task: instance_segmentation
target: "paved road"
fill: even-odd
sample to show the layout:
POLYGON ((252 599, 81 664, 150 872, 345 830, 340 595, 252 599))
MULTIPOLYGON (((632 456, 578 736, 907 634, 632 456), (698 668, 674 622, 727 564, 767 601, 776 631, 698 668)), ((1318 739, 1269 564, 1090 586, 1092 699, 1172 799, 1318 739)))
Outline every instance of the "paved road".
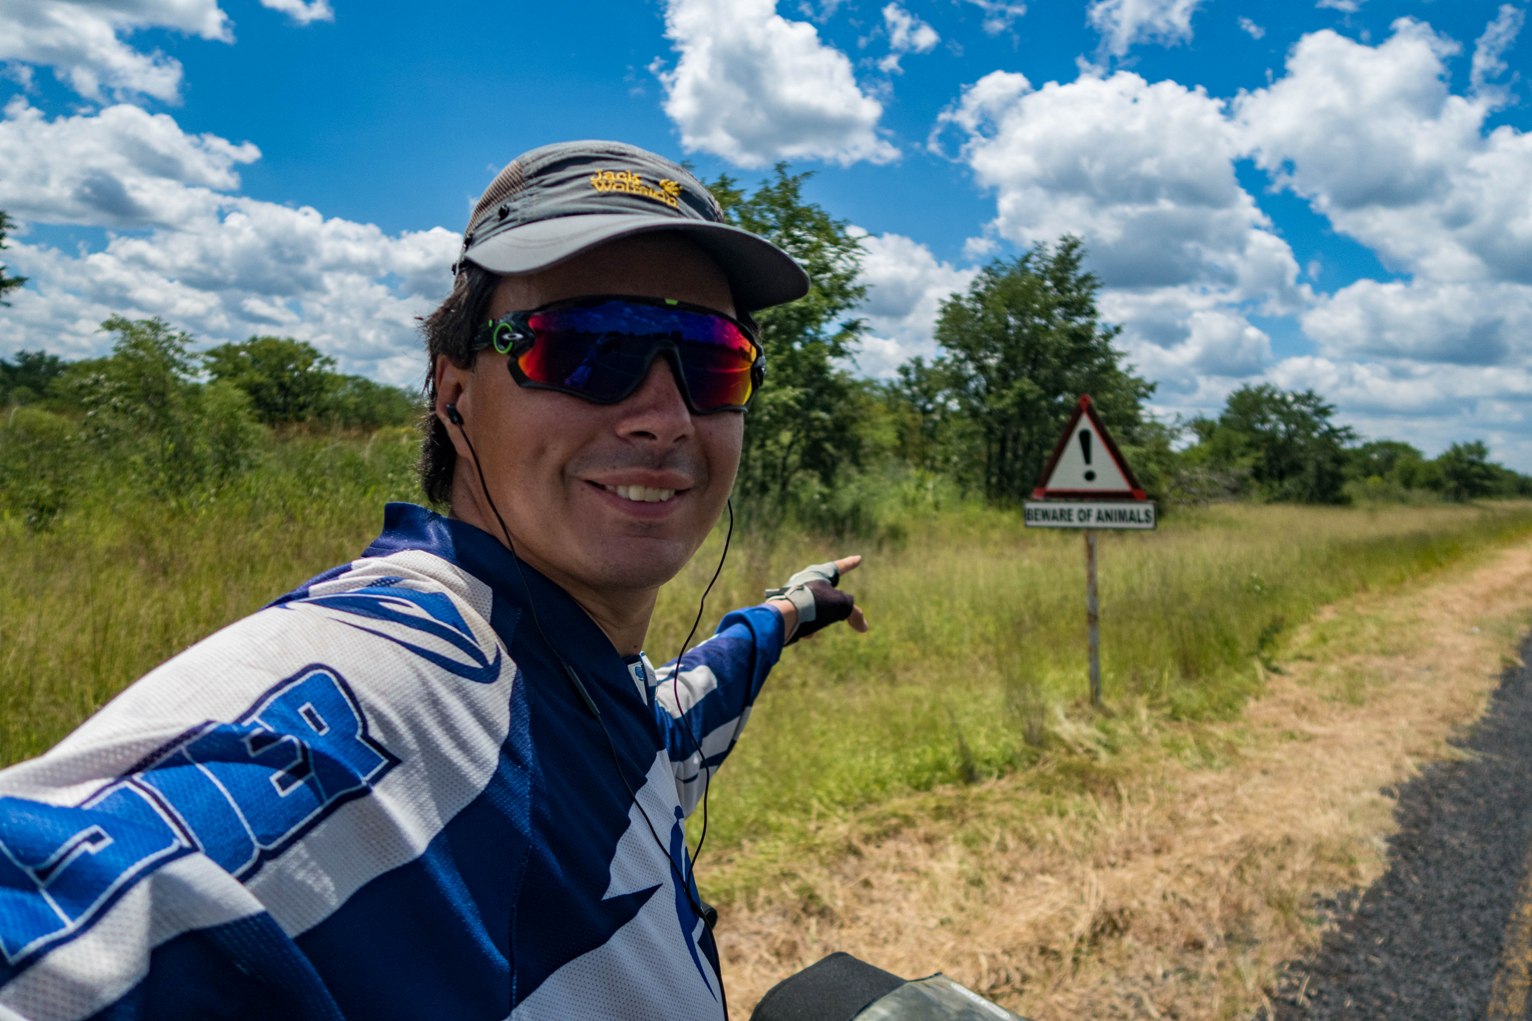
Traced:
MULTIPOLYGON (((1532 1021, 1529 1004, 1532 981, 1532 667, 1524 665, 1507 670, 1487 715, 1461 743, 1467 760, 1433 765, 1400 790, 1397 814, 1402 829, 1391 842, 1389 872, 1365 893, 1330 906, 1346 919, 1312 960, 1294 964, 1277 1000, 1274 1021, 1347 1019, 1532 1021)), ((1531 637, 1522 648, 1523 662, 1532 661, 1531 637)))

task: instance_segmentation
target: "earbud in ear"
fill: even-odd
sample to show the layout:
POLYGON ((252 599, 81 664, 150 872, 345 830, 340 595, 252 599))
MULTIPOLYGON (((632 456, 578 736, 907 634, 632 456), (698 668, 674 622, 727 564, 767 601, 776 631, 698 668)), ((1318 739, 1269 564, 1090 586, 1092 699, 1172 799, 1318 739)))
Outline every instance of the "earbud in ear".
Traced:
POLYGON ((448 419, 451 423, 460 427, 463 425, 463 418, 457 409, 455 403, 448 403, 445 408, 448 419))

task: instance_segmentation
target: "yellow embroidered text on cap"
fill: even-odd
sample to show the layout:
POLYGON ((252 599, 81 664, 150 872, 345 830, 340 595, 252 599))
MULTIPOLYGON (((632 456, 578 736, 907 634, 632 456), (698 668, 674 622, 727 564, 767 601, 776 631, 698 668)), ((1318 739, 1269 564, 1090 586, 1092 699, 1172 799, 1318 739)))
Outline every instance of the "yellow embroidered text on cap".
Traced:
POLYGON ((670 179, 661 179, 658 189, 646 184, 640 176, 628 171, 608 171, 595 173, 589 179, 592 187, 601 193, 616 192, 638 195, 661 203, 671 208, 678 208, 681 188, 678 182, 670 179))

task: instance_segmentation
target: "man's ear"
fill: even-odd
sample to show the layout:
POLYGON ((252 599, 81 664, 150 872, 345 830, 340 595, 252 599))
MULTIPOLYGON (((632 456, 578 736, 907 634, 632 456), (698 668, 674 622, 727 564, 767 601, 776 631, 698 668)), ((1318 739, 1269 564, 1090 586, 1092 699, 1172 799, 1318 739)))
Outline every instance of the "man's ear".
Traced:
POLYGON ((437 362, 432 368, 432 375, 437 393, 437 402, 432 409, 444 425, 450 425, 447 416, 447 405, 452 405, 463 413, 463 395, 466 388, 468 369, 457 368, 449 357, 437 356, 437 362))
POLYGON ((453 444, 460 456, 468 456, 467 448, 460 434, 462 421, 469 416, 468 406, 471 402, 467 384, 472 371, 458 367, 447 357, 438 355, 433 370, 435 397, 433 413, 446 429, 453 444), (457 421, 453 421, 453 414, 447 409, 455 409, 457 421))

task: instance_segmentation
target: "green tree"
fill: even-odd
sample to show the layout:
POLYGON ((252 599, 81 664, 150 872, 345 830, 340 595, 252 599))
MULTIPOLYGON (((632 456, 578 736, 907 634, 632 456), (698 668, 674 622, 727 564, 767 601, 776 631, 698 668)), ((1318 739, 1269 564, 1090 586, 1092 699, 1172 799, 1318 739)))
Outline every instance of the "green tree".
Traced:
POLYGON ((58 356, 41 351, 32 352, 21 349, 10 362, 0 357, 0 404, 24 404, 31 403, 46 395, 54 381, 63 373, 65 362, 58 356))
POLYGON ((1435 464, 1427 460, 1420 450, 1408 443, 1394 440, 1372 440, 1347 450, 1346 478, 1346 493, 1353 498, 1374 501, 1411 502, 1435 497, 1441 488, 1439 472, 1435 464))
POLYGON ((324 418, 338 425, 348 428, 372 430, 391 425, 403 425, 413 422, 422 410, 421 397, 403 389, 378 383, 360 376, 331 374, 324 400, 324 418))
POLYGON ((1464 501, 1485 497, 1495 493, 1500 486, 1502 469, 1489 461, 1487 444, 1477 440, 1465 443, 1454 443, 1434 461, 1440 474, 1441 493, 1449 500, 1464 501))
POLYGON ((1165 423, 1145 415, 1134 429, 1128 432, 1119 444, 1120 451, 1140 484, 1149 494, 1173 503, 1200 503, 1206 501, 1208 495, 1186 485, 1190 480, 1184 474, 1184 460, 1175 447, 1184 431, 1181 422, 1165 423))
POLYGON ((235 386, 217 380, 204 389, 193 380, 195 362, 189 351, 192 338, 157 318, 132 321, 118 315, 103 323, 104 329, 118 335, 110 357, 69 365, 59 383, 84 411, 84 434, 94 458, 122 484, 143 483, 158 495, 178 499, 193 497, 210 485, 216 485, 244 467, 252 457, 261 432, 252 419, 249 398, 235 386))
POLYGON ((887 400, 900 410, 897 455, 903 463, 927 475, 944 478, 960 488, 976 488, 978 476, 973 453, 983 446, 978 422, 971 418, 956 396, 960 388, 954 377, 952 362, 939 358, 931 363, 917 355, 896 368, 896 379, 882 385, 887 400))
POLYGON ((1193 425, 1201 441, 1194 459, 1226 468, 1246 471, 1261 495, 1270 500, 1312 503, 1343 503, 1347 447, 1356 438, 1353 430, 1333 423, 1334 408, 1312 391, 1283 391, 1270 384, 1245 385, 1230 395, 1217 421, 1202 420, 1193 425))
MULTIPOLYGON (((5 294, 25 283, 27 278, 8 275, 8 268, 5 263, 0 262, 0 306, 9 307, 9 302, 4 300, 5 294)), ((0 211, 0 252, 7 247, 6 241, 7 235, 13 224, 9 217, 4 211, 0 211)))
POLYGON ((748 196, 726 175, 707 185, 724 209, 728 221, 767 238, 792 255, 807 270, 812 286, 804 299, 757 314, 767 365, 766 384, 749 411, 739 482, 740 492, 779 504, 802 501, 803 494, 830 486, 839 472, 861 463, 864 445, 857 427, 855 384, 844 363, 852 357, 864 323, 852 313, 865 295, 866 287, 858 281, 862 246, 848 226, 802 195, 809 173, 789 174, 785 164, 776 165, 773 175, 748 196))
POLYGON ((974 440, 966 462, 977 477, 971 479, 991 501, 1013 502, 1029 495, 1078 395, 1090 393, 1104 422, 1121 443, 1137 443, 1143 422, 1142 404, 1154 387, 1121 364, 1121 353, 1111 345, 1120 328, 1101 323, 1095 302, 1100 282, 1083 268, 1084 246, 1079 238, 1064 236, 1055 247, 1041 245, 1010 261, 998 260, 983 269, 965 294, 955 294, 942 305, 935 338, 943 353, 932 367, 914 366, 904 379, 907 390, 945 386, 941 407, 949 424, 956 418, 968 423, 974 440))
POLYGON ((897 367, 895 380, 883 386, 889 403, 901 411, 898 450, 901 460, 915 468, 944 474, 951 466, 951 454, 962 446, 952 442, 951 427, 958 421, 951 395, 952 390, 945 365, 933 365, 919 355, 897 367))
POLYGON ((1406 442, 1391 440, 1376 440, 1360 444, 1348 452, 1347 475, 1360 480, 1376 479, 1407 489, 1425 489, 1428 477, 1426 459, 1420 450, 1406 442))
POLYGON ((200 358, 212 378, 229 383, 245 393, 259 420, 269 425, 303 422, 318 416, 333 385, 334 360, 322 354, 308 343, 285 337, 255 336, 243 342, 223 344, 205 351, 200 358))
POLYGON ((203 483, 221 484, 250 469, 256 461, 266 435, 258 419, 248 393, 229 383, 215 380, 198 389, 195 411, 200 420, 198 453, 203 483))

